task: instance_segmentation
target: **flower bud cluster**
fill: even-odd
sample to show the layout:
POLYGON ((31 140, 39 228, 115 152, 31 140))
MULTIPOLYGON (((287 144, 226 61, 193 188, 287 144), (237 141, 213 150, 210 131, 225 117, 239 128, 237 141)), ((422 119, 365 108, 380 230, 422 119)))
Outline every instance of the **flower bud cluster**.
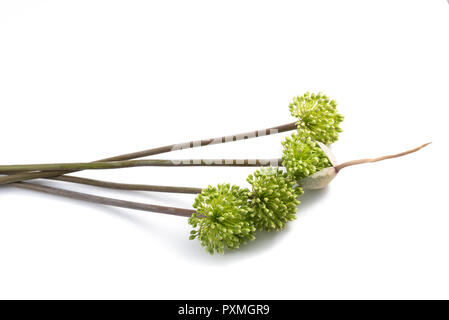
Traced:
POLYGON ((328 145, 338 140, 338 134, 342 131, 339 125, 343 121, 344 117, 336 111, 337 104, 335 100, 331 100, 325 95, 321 93, 316 94, 308 92, 301 96, 294 97, 292 102, 289 105, 289 109, 292 115, 297 118, 298 133, 306 137, 310 137, 314 140, 319 141, 327 145, 328 145))
POLYGON ((189 224, 195 229, 191 231, 190 240, 198 238, 202 245, 208 252, 212 254, 216 252, 223 253, 225 249, 235 249, 245 242, 255 239, 255 233, 256 229, 253 223, 248 200, 249 190, 227 184, 219 184, 217 187, 210 186, 202 191, 202 193, 197 196, 193 205, 196 211, 189 220, 189 224))
POLYGON ((286 169, 289 176, 296 181, 298 181, 323 169, 331 166, 331 162, 326 155, 317 142, 310 137, 308 137, 298 134, 294 134, 290 137, 287 137, 282 143, 284 148, 283 151, 282 161, 283 165, 286 169))
POLYGON ((276 231, 284 229, 287 222, 296 219, 297 206, 300 202, 296 199, 304 193, 301 188, 295 185, 295 181, 289 178, 285 172, 278 168, 263 168, 258 170, 248 177, 247 181, 252 187, 252 191, 250 195, 250 200, 254 213, 254 223, 257 229, 267 231, 275 230, 276 231))

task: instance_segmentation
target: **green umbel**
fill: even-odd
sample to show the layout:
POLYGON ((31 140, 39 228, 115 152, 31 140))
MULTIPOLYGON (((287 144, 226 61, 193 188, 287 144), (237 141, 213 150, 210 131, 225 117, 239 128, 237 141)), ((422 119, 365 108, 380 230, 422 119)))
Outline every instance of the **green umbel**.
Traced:
POLYGON ((328 145, 338 140, 338 134, 342 131, 339 125, 343 121, 344 117, 336 111, 337 104, 335 100, 331 100, 325 95, 321 93, 316 94, 307 92, 302 96, 293 97, 293 102, 289 104, 289 109, 292 115, 297 118, 298 133, 307 137, 309 136, 313 139, 328 145))
POLYGON ((295 186, 295 181, 291 179, 280 168, 263 168, 256 171, 253 175, 249 175, 247 181, 252 187, 252 191, 250 195, 250 200, 254 213, 254 224, 258 230, 262 230, 269 231, 273 230, 277 231, 285 228, 287 222, 296 219, 297 206, 300 202, 296 199, 304 193, 299 186, 295 186))
POLYGON ((283 151, 282 162, 287 171, 288 176, 296 181, 300 180, 325 168, 331 166, 331 163, 317 142, 308 137, 306 137, 300 134, 294 134, 290 137, 287 137, 282 143, 284 148, 283 151))
POLYGON ((202 245, 208 252, 212 254, 216 252, 223 253, 225 249, 235 249, 245 242, 255 239, 255 233, 256 229, 253 223, 253 219, 248 200, 249 190, 227 184, 220 184, 216 187, 210 186, 205 189, 197 196, 193 205, 196 211, 189 220, 189 224, 195 229, 191 231, 190 240, 198 238, 202 245))

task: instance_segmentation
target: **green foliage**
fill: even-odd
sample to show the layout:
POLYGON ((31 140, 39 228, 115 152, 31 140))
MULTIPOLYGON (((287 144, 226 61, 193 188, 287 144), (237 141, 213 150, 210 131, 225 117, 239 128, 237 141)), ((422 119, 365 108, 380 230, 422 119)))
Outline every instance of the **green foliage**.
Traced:
POLYGON ((283 171, 278 168, 273 168, 263 168, 254 172, 254 174, 249 176, 247 180, 252 187, 252 191, 250 195, 250 201, 254 211, 254 223, 257 229, 268 231, 275 230, 277 231, 283 229, 288 221, 294 220, 296 217, 297 206, 300 202, 296 199, 304 193, 301 188, 295 185, 295 181, 291 180, 283 171))
POLYGON ((289 109, 292 115, 297 118, 298 133, 305 136, 321 142, 327 145, 332 143, 338 140, 338 133, 342 131, 339 125, 344 119, 342 115, 337 112, 337 104, 335 100, 331 100, 325 95, 321 93, 316 94, 307 92, 302 96, 293 97, 293 102, 289 104, 289 109))
POLYGON ((197 196, 193 205, 196 211, 189 220, 189 224, 196 229, 191 231, 190 240, 198 238, 202 245, 211 255, 215 252, 224 253, 225 248, 230 249, 235 249, 245 242, 256 239, 254 235, 256 230, 253 224, 252 215, 248 200, 249 190, 226 184, 220 184, 216 187, 210 186, 205 189, 197 196))
POLYGON ((317 142, 308 137, 306 137, 300 134, 294 134, 290 137, 287 137, 282 143, 284 148, 282 157, 283 165, 287 170, 288 176, 297 181, 315 173, 327 167, 331 167, 331 162, 320 147, 317 142))

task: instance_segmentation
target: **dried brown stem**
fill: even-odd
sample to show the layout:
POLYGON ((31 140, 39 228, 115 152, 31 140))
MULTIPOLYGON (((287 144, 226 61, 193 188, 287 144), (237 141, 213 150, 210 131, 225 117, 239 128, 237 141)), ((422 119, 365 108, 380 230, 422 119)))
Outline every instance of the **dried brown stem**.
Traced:
POLYGON ((349 161, 336 166, 335 167, 336 171, 338 172, 342 169, 346 167, 347 167, 360 164, 376 162, 399 157, 412 153, 416 152, 421 149, 430 144, 432 142, 429 142, 418 147, 407 151, 396 154, 383 156, 382 157, 374 158, 370 158, 355 160, 349 161))

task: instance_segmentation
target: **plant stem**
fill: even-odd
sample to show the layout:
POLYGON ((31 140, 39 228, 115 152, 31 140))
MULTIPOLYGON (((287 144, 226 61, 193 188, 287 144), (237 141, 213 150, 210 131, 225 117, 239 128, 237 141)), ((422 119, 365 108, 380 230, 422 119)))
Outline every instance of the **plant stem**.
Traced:
MULTIPOLYGON (((222 143, 244 140, 252 138, 259 137, 295 130, 297 129, 296 122, 286 124, 260 130, 220 137, 169 145, 152 149, 131 153, 121 155, 99 160, 96 162, 122 161, 145 157, 185 149, 200 147, 222 143)), ((46 179, 56 177, 77 171, 55 171, 53 172, 37 172, 23 173, 11 175, 11 178, 1 183, 2 184, 41 178, 46 179)))
POLYGON ((170 186, 146 185, 140 184, 131 184, 117 183, 105 181, 91 179, 65 175, 59 177, 51 178, 51 180, 62 181, 67 182, 87 185, 120 190, 148 191, 160 192, 175 193, 193 194, 197 194, 202 192, 201 188, 186 187, 170 186))
MULTIPOLYGON (((42 171, 68 170, 72 171, 85 170, 116 169, 123 168, 149 166, 165 166, 170 167, 175 166, 179 167, 192 166, 221 166, 244 167, 277 166, 282 166, 282 159, 199 159, 177 160, 159 160, 153 159, 151 160, 117 161, 113 162, 72 163, 46 164, 18 165, 6 165, 0 166, 0 172, 42 171)), ((27 180, 40 177, 41 172, 33 172, 29 173, 23 173, 0 177, 0 185, 15 182, 27 180)))
POLYGON ((195 211, 195 210, 180 208, 163 206, 141 203, 122 200, 98 196, 51 187, 30 183, 23 182, 13 183, 12 187, 36 191, 48 194, 56 195, 68 198, 106 205, 149 212, 155 212, 186 217, 190 217, 195 211))
POLYGON ((400 157, 408 154, 413 153, 423 148, 431 143, 432 142, 429 142, 418 147, 407 151, 396 154, 383 156, 382 157, 374 158, 370 158, 355 160, 349 161, 336 166, 335 165, 335 169, 338 173, 343 168, 351 166, 365 163, 369 163, 381 161, 388 159, 400 157))

